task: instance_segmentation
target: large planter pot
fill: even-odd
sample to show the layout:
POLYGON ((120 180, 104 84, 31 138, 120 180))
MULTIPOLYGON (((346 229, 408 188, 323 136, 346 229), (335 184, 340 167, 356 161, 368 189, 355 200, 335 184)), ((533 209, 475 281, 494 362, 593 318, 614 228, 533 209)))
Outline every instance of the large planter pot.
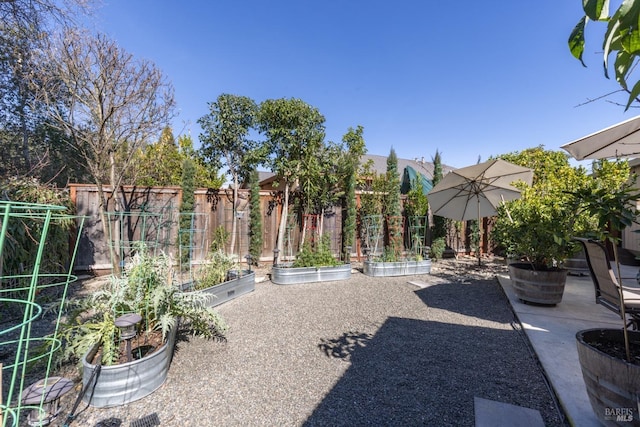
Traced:
POLYGON ((510 278, 516 295, 521 301, 547 305, 554 305, 561 302, 565 286, 568 271, 566 269, 534 270, 530 264, 526 263, 513 263, 508 266, 510 278))
POLYGON ((276 284, 284 285, 289 284, 297 284, 329 281, 346 280, 351 277, 351 264, 337 265, 339 266, 307 267, 292 267, 285 265, 279 265, 271 267, 271 281, 276 284))
POLYGON ((564 268, 568 269, 568 274, 581 276, 590 274, 589 273, 588 265, 584 251, 583 249, 571 258, 566 259, 564 263, 564 268))
MULTIPOLYGON (((624 350, 624 339, 622 329, 589 329, 580 331, 576 335, 577 347, 580 364, 589 399, 594 412, 602 424, 609 426, 636 426, 640 425, 640 415, 638 411, 638 399, 640 395, 640 366, 610 355, 596 348, 594 344, 605 342, 614 342, 624 350)), ((637 343, 640 339, 640 331, 628 331, 630 341, 637 343)))
POLYGON ((377 277, 400 276, 410 275, 429 274, 431 269, 431 259, 426 259, 428 260, 416 261, 384 262, 365 261, 363 265, 363 272, 365 275, 377 277))
POLYGON ((156 390, 165 382, 173 354, 176 338, 177 328, 172 328, 168 335, 167 341, 158 349, 147 356, 123 364, 107 366, 101 366, 96 378, 91 379, 98 366, 91 363, 99 348, 98 343, 82 357, 83 373, 83 388, 91 381, 95 381, 95 386, 91 385, 88 392, 84 395, 83 400, 95 407, 107 407, 120 406, 144 398, 156 390))
MULTIPOLYGON (((208 305, 213 307, 229 301, 255 290, 255 272, 247 270, 233 270, 228 272, 227 276, 228 280, 219 284, 192 292, 200 292, 209 295, 208 301, 208 305)), ((187 290, 191 287, 192 283, 187 283, 182 286, 183 290, 187 290)))

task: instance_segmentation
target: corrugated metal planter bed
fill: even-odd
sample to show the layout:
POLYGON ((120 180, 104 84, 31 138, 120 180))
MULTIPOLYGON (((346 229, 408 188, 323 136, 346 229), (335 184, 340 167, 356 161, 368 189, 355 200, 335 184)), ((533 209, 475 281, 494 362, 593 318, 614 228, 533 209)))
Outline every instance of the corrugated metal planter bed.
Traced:
POLYGON ((88 382, 93 381, 83 398, 84 402, 98 408, 120 406, 144 398, 155 391, 165 382, 173 354, 175 344, 177 328, 172 328, 168 335, 167 341, 158 349, 149 355, 127 363, 108 366, 101 366, 98 375, 91 380, 93 374, 98 366, 87 362, 93 359, 99 349, 98 343, 82 358, 83 370, 83 387, 87 387, 88 382))
POLYGON ((286 264, 280 264, 271 268, 271 281, 276 284, 284 285, 289 284, 296 284, 331 281, 348 280, 351 276, 351 264, 344 264, 336 266, 310 267, 292 267, 286 264))
POLYGON ((431 269, 431 260, 429 259, 419 261, 409 261, 389 262, 369 261, 365 261, 363 265, 363 272, 365 275, 377 277, 400 276, 412 275, 429 274, 431 269))
MULTIPOLYGON (((204 289, 194 291, 208 294, 210 296, 209 301, 209 306, 213 307, 234 299, 255 290, 255 271, 241 270, 239 275, 237 270, 228 271, 228 277, 230 280, 224 282, 204 289)), ((191 287, 192 281, 183 285, 183 290, 188 292, 191 287)))

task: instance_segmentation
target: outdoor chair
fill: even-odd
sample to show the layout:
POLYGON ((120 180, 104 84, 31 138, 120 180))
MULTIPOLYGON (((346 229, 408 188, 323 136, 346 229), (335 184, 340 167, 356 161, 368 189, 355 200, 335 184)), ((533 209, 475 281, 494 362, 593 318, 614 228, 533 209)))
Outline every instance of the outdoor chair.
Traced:
POLYGON ((627 287, 621 286, 612 268, 610 260, 603 242, 597 240, 584 238, 573 238, 582 244, 586 255, 589 272, 593 282, 595 290, 596 303, 600 304, 609 309, 617 313, 620 317, 625 319, 627 327, 631 326, 633 330, 638 330, 640 325, 640 289, 632 289, 627 287), (626 317, 622 312, 620 306, 620 289, 623 292, 625 312, 629 317, 628 322, 626 317))

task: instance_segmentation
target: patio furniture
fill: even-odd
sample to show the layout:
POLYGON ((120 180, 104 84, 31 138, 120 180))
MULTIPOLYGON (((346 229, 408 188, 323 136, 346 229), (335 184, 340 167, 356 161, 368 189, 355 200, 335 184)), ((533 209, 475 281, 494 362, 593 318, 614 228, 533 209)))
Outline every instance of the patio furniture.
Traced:
POLYGON ((586 255, 589 272, 593 282, 595 290, 596 303, 600 304, 609 309, 617 313, 622 318, 626 318, 625 314, 629 316, 625 321, 627 327, 631 326, 633 330, 638 330, 640 325, 640 289, 634 289, 622 286, 620 284, 612 269, 610 260, 603 242, 597 240, 584 238, 573 238, 582 244, 586 255), (621 309, 621 305, 620 290, 622 290, 624 313, 621 309))

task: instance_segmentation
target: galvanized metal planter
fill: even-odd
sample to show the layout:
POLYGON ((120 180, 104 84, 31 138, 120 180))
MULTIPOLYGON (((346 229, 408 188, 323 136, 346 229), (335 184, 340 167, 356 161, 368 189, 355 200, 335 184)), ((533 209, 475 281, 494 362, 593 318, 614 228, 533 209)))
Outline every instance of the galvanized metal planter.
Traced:
POLYGON ((283 264, 271 267, 271 281, 276 284, 284 285, 291 284, 296 284, 331 281, 346 280, 351 277, 351 264, 345 264, 337 266, 309 267, 292 267, 283 264))
MULTIPOLYGON (((154 352, 140 359, 122 364, 101 367, 96 380, 94 376, 95 388, 92 382, 89 386, 90 391, 84 395, 83 400, 97 408, 119 406, 144 398, 156 390, 165 382, 173 354, 176 338, 177 328, 172 328, 168 335, 167 342, 154 352)), ((87 362, 93 359, 100 346, 96 344, 82 359, 83 369, 83 387, 86 387, 98 366, 87 362)))
POLYGON ((365 275, 377 277, 400 276, 425 274, 429 274, 431 269, 431 259, 419 261, 380 262, 372 261, 365 261, 363 265, 363 272, 365 275))
MULTIPOLYGON (((240 270, 240 274, 237 270, 228 271, 228 276, 229 280, 205 289, 197 290, 191 292, 197 292, 204 293, 210 296, 208 306, 214 307, 255 290, 255 272, 247 270, 240 270)), ((183 290, 188 291, 192 283, 183 284, 183 290)))

